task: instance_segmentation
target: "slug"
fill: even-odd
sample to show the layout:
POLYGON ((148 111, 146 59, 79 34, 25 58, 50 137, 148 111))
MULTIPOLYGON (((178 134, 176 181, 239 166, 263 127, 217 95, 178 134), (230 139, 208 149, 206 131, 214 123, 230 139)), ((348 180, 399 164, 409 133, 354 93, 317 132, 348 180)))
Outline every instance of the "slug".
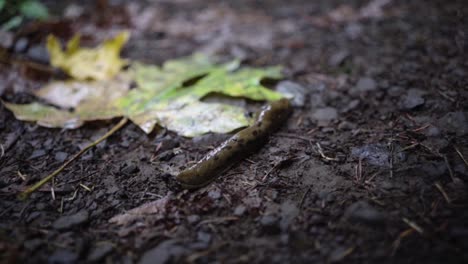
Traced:
POLYGON ((182 171, 176 176, 177 181, 184 187, 190 189, 205 186, 213 180, 227 168, 234 163, 245 157, 263 144, 271 133, 278 129, 286 120, 291 112, 291 107, 288 99, 280 99, 265 106, 259 114, 254 124, 240 131, 224 142, 218 147, 210 152, 197 163, 189 168, 182 171))

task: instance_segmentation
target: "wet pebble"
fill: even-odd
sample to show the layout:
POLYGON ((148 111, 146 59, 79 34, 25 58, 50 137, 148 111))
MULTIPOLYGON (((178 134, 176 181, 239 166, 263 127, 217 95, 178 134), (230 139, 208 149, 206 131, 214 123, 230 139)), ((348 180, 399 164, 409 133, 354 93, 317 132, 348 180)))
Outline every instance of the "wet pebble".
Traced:
POLYGON ((165 240, 155 247, 145 252, 142 257, 138 263, 141 264, 163 264, 171 262, 171 257, 179 256, 185 253, 186 249, 182 246, 178 245, 176 240, 165 240))
POLYGON ((43 149, 38 149, 34 150, 30 157, 29 158, 29 159, 33 159, 44 156, 46 153, 47 152, 43 149))
POLYGON ((27 55, 32 59, 39 62, 44 63, 48 63, 49 61, 49 55, 47 49, 42 45, 37 45, 30 47, 27 52, 27 55))
POLYGON ((355 222, 359 223, 372 225, 381 224, 385 221, 385 215, 365 201, 359 201, 350 205, 346 210, 344 215, 346 219, 355 222))
POLYGON ((450 133, 456 134, 458 136, 463 136, 467 134, 468 132, 468 112, 449 112, 438 120, 438 124, 445 132, 450 133))
POLYGON ((301 85, 295 82, 289 81, 283 81, 279 82, 276 88, 277 92, 281 93, 285 95, 289 95, 293 98, 291 102, 293 106, 299 107, 303 107, 305 103, 306 93, 306 89, 301 85))
POLYGON ((346 58, 348 58, 350 54, 347 50, 341 50, 332 55, 328 61, 328 64, 333 67, 337 67, 338 66, 344 62, 346 58))
POLYGON ((356 84, 355 89, 359 92, 366 92, 375 90, 377 88, 377 84, 375 80, 371 78, 367 77, 361 77, 356 84))
POLYGON ((234 210, 234 215, 237 216, 242 216, 245 212, 246 211, 246 207, 243 205, 238 205, 234 210))
POLYGON ((164 151, 158 155, 160 161, 168 161, 172 159, 175 155, 174 151, 172 150, 167 150, 165 151, 164 151))
POLYGON ((400 109, 405 110, 411 110, 423 105, 425 102, 425 98, 424 100, 423 96, 425 92, 419 89, 415 89, 413 88, 408 90, 406 95, 402 98, 402 101, 400 101, 400 109))
POLYGON ((199 222, 200 220, 200 216, 198 215, 190 215, 187 218, 187 222, 188 220, 189 224, 194 224, 199 222))
POLYGON ((64 162, 67 158, 68 157, 68 153, 64 152, 58 152, 54 155, 56 156, 54 157, 56 161, 60 162, 64 162))
POLYGON ((165 150, 170 150, 179 146, 179 141, 174 139, 170 136, 167 136, 161 139, 162 140, 157 141, 157 144, 161 144, 160 148, 159 149, 160 152, 167 151, 165 150))
POLYGON ((295 203, 291 201, 286 201, 281 204, 281 214, 280 227, 282 231, 286 231, 295 218, 299 213, 299 209, 295 203))
POLYGON ((48 263, 51 264, 65 264, 76 263, 78 259, 79 255, 67 249, 57 249, 48 259, 48 263))
POLYGON ((280 230, 278 225, 279 221, 278 217, 275 215, 271 214, 269 215, 264 215, 260 218, 259 222, 265 232, 272 234, 274 233, 278 233, 280 230))
POLYGON ((138 172, 139 170, 138 166, 132 162, 129 162, 131 163, 127 163, 122 169, 121 167, 121 172, 125 174, 132 174, 138 172))
POLYGON ((312 118, 317 121, 319 126, 325 126, 329 124, 330 122, 338 117, 338 113, 336 109, 332 107, 326 107, 324 108, 320 108, 314 111, 313 115, 312 113, 312 118))
POLYGON ((387 90, 388 95, 391 97, 397 97, 401 95, 402 93, 403 95, 404 89, 402 87, 398 86, 393 86, 387 90))
POLYGON ((101 260, 113 251, 113 246, 111 243, 105 242, 106 243, 101 243, 96 246, 90 253, 88 256, 87 260, 90 262, 97 262, 101 260))
POLYGON ((52 225, 54 229, 60 230, 64 230, 69 229, 73 227, 78 226, 85 223, 89 220, 89 215, 88 211, 84 210, 82 210, 72 215, 64 216, 61 217, 55 221, 52 225))
POLYGON ((220 198, 221 196, 221 191, 218 189, 213 189, 215 190, 210 190, 208 193, 208 197, 209 197, 214 200, 216 200, 220 198))

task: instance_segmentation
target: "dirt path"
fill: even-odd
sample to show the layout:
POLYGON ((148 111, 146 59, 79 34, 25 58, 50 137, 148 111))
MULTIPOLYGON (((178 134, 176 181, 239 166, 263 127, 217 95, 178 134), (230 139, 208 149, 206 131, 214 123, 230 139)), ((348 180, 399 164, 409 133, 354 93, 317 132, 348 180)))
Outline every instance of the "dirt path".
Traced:
MULTIPOLYGON (((468 206, 467 202, 468 160, 468 5, 462 1, 287 1, 237 1, 232 4, 221 4, 216 1, 153 1, 142 9, 139 3, 127 4, 133 32, 132 38, 125 50, 124 56, 154 63, 200 51, 228 58, 242 58, 247 65, 260 66, 282 64, 289 83, 280 82, 279 86, 293 86, 302 99, 287 122, 261 150, 233 167, 209 186, 195 191, 183 191, 175 184, 171 173, 202 156, 227 136, 208 135, 188 140, 162 128, 147 136, 134 125, 128 125, 77 161, 55 180, 52 193, 50 184, 23 203, 16 199, 16 192, 52 171, 87 143, 105 133, 116 121, 90 124, 73 131, 45 128, 15 120, 10 112, 0 107, 0 142, 2 149, 0 164, 0 257, 13 263, 102 263, 182 263, 303 263, 466 263, 468 259, 468 206)), ((31 99, 23 94, 13 93, 21 83, 15 79, 0 89, 3 98, 19 102, 31 99)), ((14 70, 1 65, 3 81, 14 70)), ((125 24, 116 23, 111 29, 125 28, 125 24)))

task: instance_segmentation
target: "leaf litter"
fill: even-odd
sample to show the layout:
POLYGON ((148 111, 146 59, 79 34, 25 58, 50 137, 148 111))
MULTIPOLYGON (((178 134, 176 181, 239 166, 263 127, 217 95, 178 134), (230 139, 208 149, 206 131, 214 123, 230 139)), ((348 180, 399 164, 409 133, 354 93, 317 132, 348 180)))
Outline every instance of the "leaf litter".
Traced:
POLYGON ((260 84, 263 79, 282 79, 281 67, 253 68, 241 68, 239 61, 235 60, 225 63, 218 63, 213 59, 201 54, 196 54, 183 58, 166 61, 162 66, 145 64, 120 58, 120 51, 129 38, 129 33, 124 31, 95 48, 80 48, 80 35, 75 35, 67 44, 64 52, 58 40, 52 35, 47 38, 47 45, 52 66, 58 67, 72 78, 64 81, 52 81, 33 94, 47 103, 34 102, 27 104, 16 104, 3 102, 6 108, 13 112, 17 119, 25 121, 34 121, 39 125, 47 127, 58 127, 70 129, 78 128, 88 121, 111 119, 117 117, 124 118, 104 136, 91 144, 74 156, 58 169, 24 191, 19 198, 24 198, 54 177, 81 154, 119 129, 129 120, 136 124, 146 133, 151 133, 157 124, 186 137, 192 137, 211 132, 226 133, 248 125, 253 121, 242 107, 216 102, 202 102, 203 98, 213 93, 234 97, 240 97, 258 101, 274 101, 289 96, 271 90, 260 84))

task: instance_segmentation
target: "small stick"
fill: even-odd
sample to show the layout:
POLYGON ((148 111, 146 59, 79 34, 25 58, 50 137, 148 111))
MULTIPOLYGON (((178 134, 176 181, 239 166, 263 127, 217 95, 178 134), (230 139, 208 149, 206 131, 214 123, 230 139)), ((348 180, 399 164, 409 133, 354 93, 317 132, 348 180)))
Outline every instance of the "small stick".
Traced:
POLYGON ((412 221, 411 221, 408 219, 404 217, 402 218, 403 222, 404 222, 409 226, 422 235, 424 232, 424 230, 418 225, 412 221))
POLYGON ((339 159, 337 158, 332 158, 325 155, 321 146, 320 143, 317 142, 316 145, 317 146, 317 150, 322 158, 328 161, 339 161, 339 159))
POLYGON ((453 182, 455 182, 455 177, 449 162, 447 155, 444 155, 443 157, 447 168, 449 172, 449 174, 453 182))
POLYGON ((97 145, 104 140, 121 128, 127 123, 128 119, 127 117, 120 119, 120 122, 104 135, 95 141, 91 143, 77 153, 70 159, 67 161, 60 167, 52 173, 47 176, 32 186, 28 188, 19 194, 19 199, 24 200, 28 198, 30 194, 37 190, 52 179, 67 167, 68 165, 79 157, 88 150, 93 147, 97 145))
POLYGON ((468 167, 468 162, 458 148, 454 146, 454 148, 457 153, 464 162, 467 167, 468 167))
POLYGON ((443 196, 448 204, 451 204, 451 200, 450 198, 443 188, 441 184, 437 182, 438 183, 435 183, 436 188, 440 191, 443 196))

